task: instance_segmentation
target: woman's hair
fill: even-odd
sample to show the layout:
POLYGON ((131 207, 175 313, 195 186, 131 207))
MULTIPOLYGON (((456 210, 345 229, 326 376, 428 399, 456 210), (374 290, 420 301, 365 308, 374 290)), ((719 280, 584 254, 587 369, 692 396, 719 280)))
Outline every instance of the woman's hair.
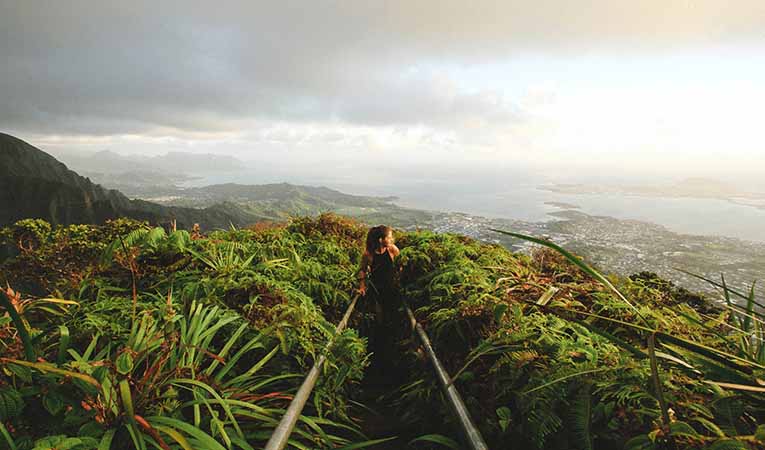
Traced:
POLYGON ((380 247, 380 239, 383 239, 388 233, 392 232, 392 228, 383 224, 370 228, 370 229, 367 235, 366 244, 366 252, 371 255, 380 247))

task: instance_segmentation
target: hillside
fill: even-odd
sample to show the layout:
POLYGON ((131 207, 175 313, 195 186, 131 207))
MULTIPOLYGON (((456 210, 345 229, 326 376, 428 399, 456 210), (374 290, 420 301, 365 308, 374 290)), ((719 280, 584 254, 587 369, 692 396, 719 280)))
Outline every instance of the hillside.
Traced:
POLYGON ((228 183, 200 187, 182 188, 175 186, 161 186, 143 187, 129 191, 141 198, 166 205, 199 208, 222 202, 229 202, 237 205, 241 210, 258 217, 262 220, 282 221, 297 216, 315 215, 331 212, 355 217, 368 223, 379 222, 389 222, 402 226, 416 226, 431 222, 435 215, 430 212, 401 207, 393 203, 395 197, 379 197, 352 195, 321 186, 310 186, 281 183, 254 185, 228 183))
MULTIPOLYGON (((0 231, 0 239, 19 248, 18 256, 0 262, 0 284, 11 283, 5 293, 21 316, 18 320, 0 315, 0 400, 0 435, 18 448, 95 448, 262 448, 304 375, 349 302, 366 227, 345 218, 325 214, 317 218, 297 218, 285 224, 193 235, 181 230, 170 234, 126 219, 99 226, 52 227, 40 221, 26 221, 0 231)), ((542 246, 528 257, 457 235, 421 231, 396 233, 401 253, 396 262, 401 290, 428 334, 490 448, 587 449, 761 449, 765 443, 762 376, 765 366, 762 318, 751 297, 748 309, 714 304, 650 274, 607 280, 571 255, 570 260, 542 246)), ((462 448, 457 427, 443 401, 431 369, 419 355, 405 324, 401 323, 395 361, 384 375, 369 373, 367 339, 376 339, 370 326, 375 308, 363 300, 335 349, 293 437, 295 449, 365 448, 392 449, 462 448), (369 408, 385 414, 386 428, 372 420, 369 408)), ((743 295, 731 287, 729 296, 743 295)))
POLYGON ((95 224, 119 217, 126 217, 158 223, 176 219, 181 227, 190 227, 196 222, 207 228, 227 227, 231 224, 241 226, 256 222, 257 218, 231 205, 218 204, 199 209, 164 206, 147 201, 131 200, 118 191, 104 188, 79 175, 45 152, 15 137, 0 132, 0 225, 6 225, 25 218, 41 218, 55 224, 69 224, 78 223, 95 224))

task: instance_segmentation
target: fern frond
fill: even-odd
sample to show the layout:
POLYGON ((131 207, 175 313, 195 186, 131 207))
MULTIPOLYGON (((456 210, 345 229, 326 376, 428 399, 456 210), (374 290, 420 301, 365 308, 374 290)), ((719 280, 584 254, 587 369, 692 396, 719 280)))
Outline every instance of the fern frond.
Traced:
POLYGON ((570 401, 569 418, 570 429, 574 442, 575 448, 583 450, 593 450, 592 429, 592 406, 591 385, 586 382, 574 395, 573 399, 570 401))
POLYGON ((0 387, 0 422, 6 421, 19 415, 23 409, 25 405, 20 393, 14 388, 10 386, 0 387))
POLYGON ((715 442, 707 448, 710 450, 748 450, 751 448, 743 442, 738 440, 732 439, 722 439, 715 442))

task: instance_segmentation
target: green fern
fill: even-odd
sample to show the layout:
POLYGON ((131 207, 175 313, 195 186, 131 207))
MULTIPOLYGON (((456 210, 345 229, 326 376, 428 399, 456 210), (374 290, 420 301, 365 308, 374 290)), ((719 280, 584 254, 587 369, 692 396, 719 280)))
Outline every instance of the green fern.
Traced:
POLYGON ((750 447, 743 442, 738 440, 732 439, 722 439, 716 441, 708 447, 707 446, 708 450, 750 450, 750 447))
POLYGON ((0 387, 0 422, 9 420, 20 415, 25 405, 25 404, 19 392, 11 386, 0 387))
POLYGON ((639 435, 630 439, 626 442, 624 446, 624 450, 653 450, 657 448, 656 444, 646 435, 639 435))
POLYGON ((738 435, 738 424, 741 417, 744 413, 744 405, 741 399, 736 396, 729 396, 716 399, 712 404, 712 410, 714 414, 716 423, 720 425, 721 430, 728 436, 734 436, 738 435))
POLYGON ((557 412, 556 403, 555 399, 556 395, 553 394, 548 397, 537 398, 529 406, 526 412, 527 413, 525 427, 527 431, 529 439, 540 449, 545 448, 546 440, 552 435, 561 429, 563 425, 563 421, 557 412))
POLYGON ((593 450, 592 415, 592 406, 591 385, 587 382, 579 388, 570 401, 569 412, 569 426, 574 443, 575 448, 582 450, 593 450))

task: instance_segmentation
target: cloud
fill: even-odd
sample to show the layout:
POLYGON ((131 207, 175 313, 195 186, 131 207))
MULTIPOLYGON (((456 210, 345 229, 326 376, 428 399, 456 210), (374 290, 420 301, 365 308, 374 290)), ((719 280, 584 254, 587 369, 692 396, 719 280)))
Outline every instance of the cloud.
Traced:
POLYGON ((424 126, 444 129, 486 127, 517 124, 525 120, 524 106, 493 87, 466 86, 450 75, 450 69, 502 62, 528 52, 570 54, 585 51, 637 52, 652 49, 701 46, 711 43, 763 40, 765 4, 758 0, 730 2, 721 0, 565 1, 402 1, 367 2, 323 1, 114 2, 71 1, 63 2, 0 0, 0 127, 44 134, 81 134, 98 135, 207 132, 224 134, 266 122, 345 124, 357 126, 424 126))

